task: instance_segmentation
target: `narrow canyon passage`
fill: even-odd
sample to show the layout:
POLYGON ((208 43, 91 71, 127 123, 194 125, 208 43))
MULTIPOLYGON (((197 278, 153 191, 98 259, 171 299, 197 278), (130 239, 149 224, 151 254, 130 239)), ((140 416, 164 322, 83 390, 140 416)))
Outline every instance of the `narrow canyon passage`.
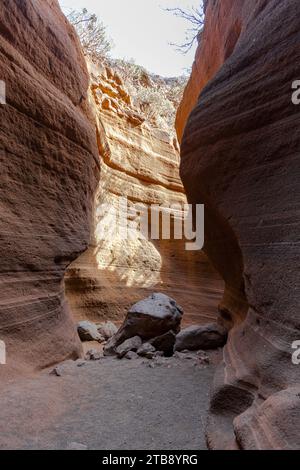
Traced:
MULTIPOLYGON (((174 206, 178 206, 180 215, 187 200, 179 173, 180 158, 175 126, 175 107, 163 118, 172 121, 167 126, 162 118, 158 115, 162 123, 146 117, 134 104, 134 100, 127 90, 133 88, 129 78, 123 79, 117 66, 109 67, 87 59, 90 78, 90 98, 97 126, 99 160, 101 165, 101 175, 96 194, 92 226, 92 239, 87 250, 68 267, 65 277, 66 294, 75 321, 88 320, 95 322, 103 320, 122 321, 131 305, 154 292, 162 292, 174 298, 184 309, 183 323, 187 326, 216 320, 219 305, 224 289, 223 280, 214 269, 203 251, 186 251, 185 239, 175 239, 172 225, 169 237, 163 238, 162 233, 155 239, 151 236, 153 229, 151 217, 148 229, 148 238, 141 236, 139 229, 139 207, 145 207, 149 212, 154 206, 165 212, 174 206), (126 227, 130 236, 121 238, 120 229, 124 221, 133 227, 126 227), (111 235, 103 237, 104 228, 108 230, 111 235), (116 224, 111 216, 116 210, 116 224)), ((144 71, 142 76, 134 76, 138 92, 150 93, 155 85, 155 78, 144 71)), ((158 86, 161 93, 165 93, 163 78, 158 86)))
POLYGON ((203 0, 200 9, 201 24, 194 39, 199 41, 190 76, 165 78, 129 61, 88 52, 77 26, 86 24, 88 31, 104 33, 96 17, 83 10, 70 21, 63 13, 58 0, 5 0, 0 7, 0 162, 1 166, 0 235, 0 449, 167 449, 276 450, 300 448, 300 424, 299 311, 299 101, 291 91, 298 89, 300 56, 299 0, 203 0), (151 221, 144 232, 139 228, 139 207, 162 209, 172 226, 185 220, 186 204, 204 207, 203 250, 188 251, 185 236, 176 237, 163 230, 153 236, 156 222, 151 221), (119 233, 130 228, 124 239, 119 233))

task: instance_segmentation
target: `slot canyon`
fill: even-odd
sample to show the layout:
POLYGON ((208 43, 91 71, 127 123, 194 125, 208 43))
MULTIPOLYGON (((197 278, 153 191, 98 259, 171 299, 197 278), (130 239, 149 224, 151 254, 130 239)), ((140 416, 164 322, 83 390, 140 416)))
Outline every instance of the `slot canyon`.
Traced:
MULTIPOLYGON (((84 432, 91 435, 83 447, 133 449, 142 444, 149 449, 294 450, 300 448, 300 366, 292 363, 293 343, 300 341, 299 288, 299 109, 292 102, 292 83, 300 77, 300 3, 296 0, 204 0, 205 19, 192 70, 179 105, 173 133, 143 115, 136 108, 126 82, 117 69, 86 57, 76 32, 61 10, 58 0, 0 0, 0 79, 6 82, 6 104, 0 104, 1 194, 0 341, 5 344, 6 364, 0 364, 0 449, 80 448, 84 432), (99 235, 106 221, 101 209, 103 203, 117 209, 121 197, 131 206, 205 204, 205 241, 203 251, 186 251, 186 240, 139 237, 124 240, 116 235, 104 240, 99 235), (112 322, 120 329, 103 349, 111 347, 121 357, 142 347, 142 343, 127 351, 121 347, 138 336, 149 343, 144 359, 120 360, 109 354, 97 361, 87 361, 88 348, 101 355, 98 341, 81 342, 76 325, 112 322), (226 340, 206 352, 175 352, 159 358, 160 366, 146 356, 160 350, 153 338, 178 345, 183 333, 197 326, 201 332, 214 326, 226 340), (151 336, 148 330, 133 334, 135 313, 142 317, 156 304, 172 311, 174 324, 151 336), (124 440, 131 422, 135 429, 129 432, 132 443, 124 440), (140 421, 147 419, 151 440, 140 421), (175 429, 166 439, 161 428, 175 429), (103 422, 107 430, 99 432, 103 422)), ((145 76, 143 86, 151 88, 151 77, 145 76)), ((160 311, 152 316, 165 319, 160 311)), ((153 317, 148 327, 155 329, 153 317)))

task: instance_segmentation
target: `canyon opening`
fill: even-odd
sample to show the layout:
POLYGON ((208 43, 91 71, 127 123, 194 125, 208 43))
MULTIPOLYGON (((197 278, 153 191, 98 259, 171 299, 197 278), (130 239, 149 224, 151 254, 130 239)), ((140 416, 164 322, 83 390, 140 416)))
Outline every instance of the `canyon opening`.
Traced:
POLYGON ((1 0, 0 17, 1 208, 0 391, 0 450, 44 450, 95 451, 98 464, 135 467, 141 464, 196 465, 203 450, 300 450, 299 287, 299 104, 296 98, 299 79, 300 2, 293 0, 183 0, 141 1, 51 0, 1 0))

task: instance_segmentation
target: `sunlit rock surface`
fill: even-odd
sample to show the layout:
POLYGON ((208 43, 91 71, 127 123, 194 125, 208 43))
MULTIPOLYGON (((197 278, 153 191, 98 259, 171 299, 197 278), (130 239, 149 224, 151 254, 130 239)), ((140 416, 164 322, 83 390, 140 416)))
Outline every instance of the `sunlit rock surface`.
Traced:
POLYGON ((182 142, 181 176, 190 202, 206 204, 206 238, 205 251, 226 282, 222 306, 223 321, 233 326, 224 353, 224 362, 216 376, 208 430, 208 442, 211 448, 282 449, 299 448, 300 404, 299 392, 300 367, 292 364, 292 342, 300 339, 299 295, 299 159, 300 138, 299 127, 299 108, 291 103, 292 82, 299 78, 300 49, 299 2, 295 0, 278 1, 274 0, 208 0, 205 26, 193 69, 177 118, 178 135, 182 142))
MULTIPOLYGON (((129 207, 128 212, 138 204, 149 206, 153 204, 168 207, 172 204, 182 206, 187 202, 179 175, 179 156, 176 143, 165 131, 154 127, 137 112, 126 90, 126 86, 113 70, 89 63, 91 80, 90 93, 97 119, 99 156, 101 161, 101 179, 95 204, 94 239, 88 250, 70 266, 66 279, 67 295, 74 314, 78 320, 85 318, 95 321, 102 318, 107 319, 122 320, 128 308, 137 301, 156 291, 164 292, 173 297, 184 307, 187 321, 206 321, 216 317, 217 307, 223 288, 223 283, 207 261, 205 255, 200 252, 192 254, 185 250, 185 241, 161 239, 154 241, 139 237, 139 232, 133 225, 130 229, 131 239, 124 240, 115 230, 103 241, 103 227, 111 228, 110 212, 102 209, 105 202, 110 208, 118 209, 121 199, 127 198, 129 207)), ((126 218, 124 204, 120 212, 126 218)), ((118 224, 124 227, 124 220, 118 220, 118 224)), ((135 215, 128 217, 134 223, 135 215)))

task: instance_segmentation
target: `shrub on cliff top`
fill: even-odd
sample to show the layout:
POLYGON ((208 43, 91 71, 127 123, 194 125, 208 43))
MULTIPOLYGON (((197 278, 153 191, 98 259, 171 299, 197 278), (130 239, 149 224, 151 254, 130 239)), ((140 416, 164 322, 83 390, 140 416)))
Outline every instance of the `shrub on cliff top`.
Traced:
POLYGON ((97 16, 88 12, 86 8, 80 11, 73 11, 67 15, 68 20, 72 23, 76 30, 82 45, 83 49, 85 55, 95 61, 110 67, 121 76, 134 105, 139 113, 145 117, 150 123, 167 131, 173 134, 176 111, 182 98, 183 91, 187 81, 187 77, 164 78, 150 73, 147 70, 131 61, 110 58, 109 53, 112 47, 112 41, 107 38, 106 29, 102 22, 98 20, 97 16))
POLYGON ((76 30, 82 45, 85 54, 97 60, 103 60, 111 50, 112 46, 112 41, 107 38, 106 28, 102 22, 100 22, 95 14, 91 14, 85 8, 80 11, 73 11, 67 15, 68 20, 72 23, 76 30))

